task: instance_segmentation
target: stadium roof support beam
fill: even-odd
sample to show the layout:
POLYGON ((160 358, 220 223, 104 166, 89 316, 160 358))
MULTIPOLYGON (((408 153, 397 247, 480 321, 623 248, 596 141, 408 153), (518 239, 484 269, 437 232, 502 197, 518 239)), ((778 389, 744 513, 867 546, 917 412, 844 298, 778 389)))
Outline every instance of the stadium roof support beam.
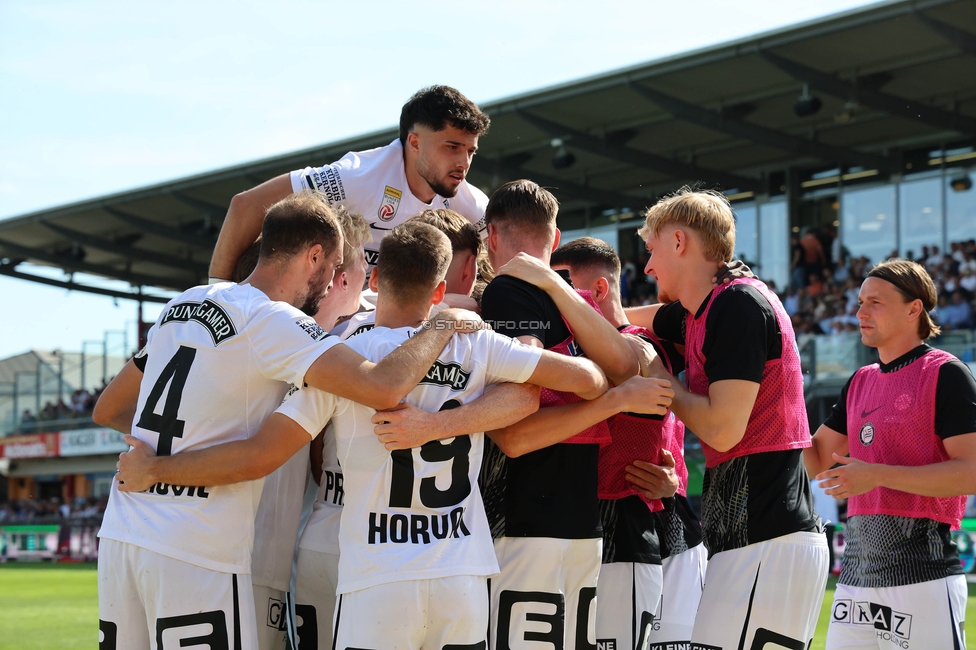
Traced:
POLYGON ((517 115, 530 124, 555 138, 571 138, 570 145, 594 154, 617 160, 636 167, 670 175, 682 179, 722 184, 727 189, 732 188, 760 192, 765 191, 765 186, 760 180, 717 170, 705 169, 692 164, 619 145, 523 111, 516 111, 517 115))
POLYGON ((120 255, 132 261, 140 260, 154 263, 165 266, 185 269, 195 280, 208 276, 208 265, 168 255, 145 249, 138 249, 120 244, 104 238, 74 230, 51 222, 42 222, 43 226, 60 235, 84 245, 104 251, 120 255))
POLYGON ((0 239, 0 246, 20 258, 27 260, 38 260, 62 268, 71 272, 83 272, 110 278, 120 278, 134 285, 169 287, 175 289, 171 280, 154 276, 124 272, 112 267, 89 263, 63 255, 54 254, 10 242, 4 239, 0 239))
POLYGON ((918 11, 913 15, 918 19, 935 33, 954 44, 962 50, 967 53, 976 55, 976 35, 971 32, 963 30, 928 16, 924 12, 918 11))
POLYGON ((819 143, 724 115, 642 85, 631 83, 630 88, 671 114, 674 118, 763 145, 801 155, 816 158, 828 162, 878 169, 890 174, 900 171, 900 164, 891 157, 860 152, 856 150, 819 143))
POLYGON ((0 265, 0 275, 6 276, 70 290, 75 290, 94 294, 143 302, 166 303, 170 300, 164 297, 99 288, 68 281, 62 281, 21 272, 8 266, 0 265))
POLYGON ((228 206, 222 206, 190 196, 178 191, 174 191, 169 194, 178 201, 190 207, 200 210, 213 221, 220 223, 225 216, 228 206))
POLYGON ((976 135, 976 119, 960 115, 931 105, 865 88, 839 78, 777 55, 767 50, 760 50, 759 53, 762 58, 792 77, 807 84, 811 87, 841 99, 848 100, 855 99, 859 104, 910 120, 924 123, 942 130, 954 130, 964 134, 976 135))
POLYGON ((154 221, 149 220, 129 214, 111 206, 101 206, 101 209, 122 221, 142 231, 174 241, 211 250, 216 242, 215 238, 203 238, 154 221))
POLYGON ((513 179, 522 178, 529 178, 540 185, 551 190, 555 190, 555 194, 562 195, 566 198, 590 203, 603 204, 619 208, 624 207, 632 207, 640 203, 649 204, 649 199, 591 187, 569 180, 558 178, 516 166, 498 163, 496 168, 500 173, 513 179))

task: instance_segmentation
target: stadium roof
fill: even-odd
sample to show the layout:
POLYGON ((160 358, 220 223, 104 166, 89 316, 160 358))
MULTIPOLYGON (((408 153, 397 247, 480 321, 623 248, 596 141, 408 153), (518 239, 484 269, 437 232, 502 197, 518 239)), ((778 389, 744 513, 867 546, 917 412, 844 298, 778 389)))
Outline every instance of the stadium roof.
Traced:
MULTIPOLYGON (((845 176, 883 178, 946 161, 914 152, 976 143, 976 3, 971 0, 898 0, 874 5, 744 39, 488 103, 481 106, 493 119, 468 178, 487 193, 508 180, 527 177, 553 189, 562 204, 559 222, 590 223, 589 215, 639 209, 686 182, 715 186, 735 198, 786 192, 785 169, 840 168, 845 176), (813 114, 799 117, 793 104, 803 95, 823 106, 813 114)), ((395 127, 365 135, 250 163, 0 221, 0 273, 108 295, 136 296, 93 286, 42 278, 16 270, 22 261, 126 281, 134 287, 182 289, 204 281, 217 233, 232 195, 289 170, 331 162, 347 152, 385 145, 396 137, 395 127)))

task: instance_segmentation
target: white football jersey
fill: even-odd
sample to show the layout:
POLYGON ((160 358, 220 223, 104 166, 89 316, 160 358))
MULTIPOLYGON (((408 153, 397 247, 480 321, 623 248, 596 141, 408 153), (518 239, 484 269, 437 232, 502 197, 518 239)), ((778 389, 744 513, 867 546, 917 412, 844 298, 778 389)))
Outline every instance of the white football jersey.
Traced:
MULTIPOLYGON (((247 284, 222 283, 192 288, 169 302, 148 335, 145 368, 131 433, 147 443, 160 455, 175 454, 253 436, 282 400, 290 384, 301 385, 308 367, 323 353, 341 340, 329 336, 310 318, 287 303, 272 301, 263 292, 247 284)), ((114 482, 99 536, 140 546, 161 554, 216 571, 250 574, 254 519, 264 480, 215 487, 157 484, 144 493, 120 492, 114 482)))
MULTIPOLYGON (((477 480, 482 460, 484 433, 430 442, 420 448, 390 452, 376 439, 371 418, 375 410, 315 389, 304 389, 290 396, 277 411, 290 417, 314 436, 333 415, 337 456, 342 469, 344 501, 341 517, 338 593, 346 593, 389 582, 438 578, 456 575, 491 575, 499 571, 477 480)), ((487 385, 503 382, 524 382, 533 374, 542 350, 487 330, 471 334, 455 335, 406 401, 429 412, 458 407, 482 395, 487 385)), ((415 333, 415 329, 378 327, 347 340, 349 347, 376 363, 415 333)))
POLYGON ((292 567, 301 519, 303 501, 309 475, 309 445, 306 444, 281 466, 264 478, 264 484, 255 519, 255 530, 252 557, 252 584, 287 592, 291 581, 292 567))
POLYGON ((349 212, 362 214, 373 230, 373 242, 365 244, 365 256, 370 268, 376 265, 381 237, 389 230, 427 209, 450 208, 477 226, 483 239, 487 233, 484 217, 488 199, 482 191, 463 180, 454 198, 435 196, 429 204, 414 197, 409 188, 404 167, 402 143, 397 138, 390 145, 360 152, 349 152, 343 158, 327 166, 292 171, 290 177, 293 191, 316 190, 324 194, 329 203, 343 205, 349 212))
MULTIPOLYGON (((323 434, 322 471, 320 482, 313 508, 299 541, 299 548, 324 553, 339 555, 339 530, 344 497, 344 477, 338 459, 336 449, 334 423, 330 421, 323 434)), ((352 318, 332 330, 331 334, 344 340, 350 337, 373 329, 375 322, 375 311, 356 313, 352 318)))

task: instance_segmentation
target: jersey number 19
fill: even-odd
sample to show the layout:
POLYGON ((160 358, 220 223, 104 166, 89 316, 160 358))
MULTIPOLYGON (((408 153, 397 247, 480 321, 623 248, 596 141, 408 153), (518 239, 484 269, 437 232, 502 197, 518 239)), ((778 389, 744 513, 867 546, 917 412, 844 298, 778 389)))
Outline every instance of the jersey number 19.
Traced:
MULTIPOLYGON (((460 503, 469 496, 471 489, 469 474, 469 453, 471 449, 471 440, 468 435, 454 437, 453 441, 447 444, 434 440, 423 445, 419 452, 422 460, 429 462, 451 462, 451 482, 446 490, 438 490, 435 477, 428 477, 421 480, 419 494, 421 503, 426 507, 432 509, 450 507, 460 503)), ((413 449, 393 450, 391 456, 393 460, 389 508, 411 508, 413 503, 414 477, 413 449)), ((449 410, 461 406, 460 402, 452 399, 444 403, 439 410, 449 410)))

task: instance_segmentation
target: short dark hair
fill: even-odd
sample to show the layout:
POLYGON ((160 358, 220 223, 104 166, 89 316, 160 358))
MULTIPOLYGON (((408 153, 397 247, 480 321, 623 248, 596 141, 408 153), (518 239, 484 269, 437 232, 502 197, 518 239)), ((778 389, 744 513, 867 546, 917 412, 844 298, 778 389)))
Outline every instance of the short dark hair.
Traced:
POLYGON ((448 209, 442 208, 425 210, 411 219, 433 226, 445 234, 451 243, 453 253, 468 251, 477 256, 481 249, 481 240, 476 226, 455 211, 448 209))
POLYGON ((444 279, 452 258, 451 245, 446 235, 433 226, 414 220, 410 220, 396 227, 384 236, 381 240, 377 265, 377 277, 380 295, 388 297, 400 306, 409 305, 428 298, 440 282, 444 279))
POLYGON ((482 137, 488 130, 491 120, 476 105, 455 89, 448 86, 436 85, 421 89, 412 96, 402 108, 399 125, 399 137, 401 144, 405 144, 409 134, 416 125, 421 125, 437 131, 443 130, 447 124, 482 137))
POLYGON ((278 262, 295 255, 317 244, 321 245, 325 255, 331 255, 341 240, 342 230, 331 208, 320 195, 310 192, 302 192, 290 196, 271 206, 268 210, 263 223, 260 247, 260 261, 278 262))
POLYGON ((551 239, 554 235, 558 210, 558 201, 549 191, 530 180, 522 179, 506 183, 493 192, 486 207, 485 220, 487 224, 508 228, 511 234, 516 236, 523 233, 532 236, 547 236, 551 239))
POLYGON ((564 265, 576 270, 581 270, 595 268, 610 275, 611 279, 616 281, 620 279, 621 265, 620 260, 615 250, 605 241, 591 237, 583 237, 565 244, 553 251, 550 260, 550 266, 564 265))

